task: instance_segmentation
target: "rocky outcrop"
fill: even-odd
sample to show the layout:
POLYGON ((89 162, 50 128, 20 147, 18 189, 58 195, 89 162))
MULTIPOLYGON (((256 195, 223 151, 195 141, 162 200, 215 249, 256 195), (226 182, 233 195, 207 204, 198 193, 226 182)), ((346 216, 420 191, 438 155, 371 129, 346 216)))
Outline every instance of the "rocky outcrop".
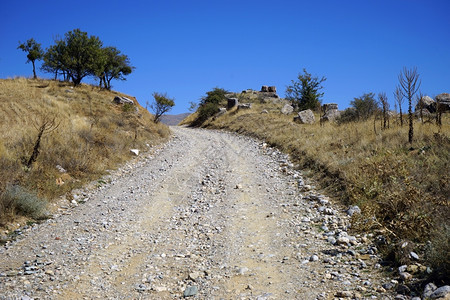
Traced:
POLYGON ((264 84, 261 88, 261 92, 269 92, 269 87, 265 85, 264 84))
POLYGON ((447 112, 450 111, 450 94, 448 93, 442 93, 437 96, 436 97, 436 101, 438 104, 439 111, 443 112, 447 112))
POLYGON ((302 124, 313 124, 315 121, 314 113, 310 110, 308 110, 310 109, 299 112, 298 114, 295 118, 294 116, 294 122, 296 122, 302 124))
POLYGON ((251 109, 251 103, 241 103, 243 104, 238 104, 238 109, 251 109))
POLYGON ((285 104, 281 110, 281 113, 287 115, 291 114, 292 113, 294 109, 292 105, 288 104, 285 104))
POLYGON ((114 103, 117 104, 127 104, 134 105, 134 104, 133 100, 130 99, 126 97, 119 96, 115 96, 115 98, 113 100, 114 103))
POLYGON ((227 109, 225 108, 219 108, 219 112, 216 113, 215 117, 219 117, 223 115, 227 112, 227 109))
POLYGON ((233 108, 239 104, 239 102, 237 98, 228 98, 227 109, 229 110, 233 108))
POLYGON ((325 121, 334 122, 340 117, 341 113, 338 109, 338 104, 334 103, 330 103, 328 104, 324 104, 322 107, 322 111, 325 113, 321 116, 320 121, 323 122, 327 122, 325 121))
POLYGON ((425 96, 421 98, 415 107, 415 112, 420 111, 420 109, 425 110, 426 110, 430 113, 432 113, 436 112, 436 103, 432 98, 428 96, 425 96))

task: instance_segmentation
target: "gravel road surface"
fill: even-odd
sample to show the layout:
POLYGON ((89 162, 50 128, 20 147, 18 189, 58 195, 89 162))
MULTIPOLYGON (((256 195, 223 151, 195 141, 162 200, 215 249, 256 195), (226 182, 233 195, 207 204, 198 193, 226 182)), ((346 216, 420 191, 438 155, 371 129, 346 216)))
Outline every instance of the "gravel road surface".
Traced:
POLYGON ((300 171, 294 170, 287 156, 259 141, 230 133, 174 127, 174 136, 167 144, 145 154, 99 181, 96 186, 74 192, 69 206, 62 205, 52 219, 23 229, 18 239, 0 248, 0 299, 302 299, 332 299, 336 298, 379 299, 391 299, 382 285, 391 281, 382 276, 375 247, 370 244, 370 239, 362 235, 352 236, 348 230, 349 218, 342 207, 334 205, 331 200, 307 185, 300 171))

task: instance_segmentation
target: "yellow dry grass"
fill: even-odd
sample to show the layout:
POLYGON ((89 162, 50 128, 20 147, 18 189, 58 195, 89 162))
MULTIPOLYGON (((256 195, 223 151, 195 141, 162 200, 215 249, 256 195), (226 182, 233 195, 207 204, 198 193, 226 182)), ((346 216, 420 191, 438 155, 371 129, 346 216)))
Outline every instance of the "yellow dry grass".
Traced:
MULTIPOLYGON (((132 157, 129 150, 134 147, 146 151, 147 147, 161 142, 171 134, 165 125, 153 123, 151 114, 132 97, 117 92, 102 90, 92 85, 84 85, 74 88, 69 83, 49 80, 32 80, 23 78, 0 80, 0 196, 7 186, 18 185, 32 191, 37 191, 38 195, 49 200, 98 177, 132 157), (39 157, 29 170, 24 164, 30 157, 38 135, 38 129, 42 122, 54 118, 59 127, 51 132, 45 132, 41 140, 39 157), (125 96, 136 102, 134 108, 111 103, 116 95, 125 96), (56 168, 57 164, 67 170, 67 174, 61 174, 56 168), (56 184, 64 177, 64 184, 56 184)), ((5 215, 0 212, 0 225, 5 224, 14 218, 14 214, 5 215)))

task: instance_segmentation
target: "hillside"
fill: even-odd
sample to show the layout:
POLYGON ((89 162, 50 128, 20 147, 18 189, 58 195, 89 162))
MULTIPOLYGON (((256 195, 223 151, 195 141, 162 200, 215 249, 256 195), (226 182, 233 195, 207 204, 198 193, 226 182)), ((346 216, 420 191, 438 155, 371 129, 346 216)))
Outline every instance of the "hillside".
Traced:
POLYGON ((182 114, 173 115, 167 114, 169 115, 163 115, 160 120, 161 120, 162 123, 167 125, 169 126, 173 126, 177 125, 188 116, 191 114, 189 113, 184 113, 182 114))
POLYGON ((151 145, 158 144, 169 136, 169 129, 163 124, 154 125, 150 114, 132 97, 116 92, 106 91, 90 85, 84 85, 74 88, 69 83, 45 80, 31 80, 23 78, 0 80, 0 163, 1 167, 0 178, 0 226, 5 226, 13 220, 21 220, 45 218, 47 203, 56 197, 99 177, 134 156, 129 149, 147 150, 151 145), (125 96, 134 103, 116 104, 112 100, 117 96, 125 96), (39 142, 39 132, 43 133, 39 142))
MULTIPOLYGON (((352 228, 357 232, 373 232, 385 259, 393 265, 425 264, 430 266, 437 278, 448 278, 449 271, 450 231, 449 173, 450 165, 450 117, 444 114, 441 127, 429 122, 415 121, 414 144, 408 144, 408 129, 406 125, 401 127, 398 122, 398 116, 392 117, 390 129, 381 130, 380 121, 374 122, 373 118, 363 122, 352 122, 339 125, 335 123, 325 123, 322 127, 317 121, 313 125, 293 123, 294 113, 282 115, 283 100, 257 97, 253 94, 237 93, 231 96, 239 99, 239 103, 251 103, 251 108, 245 107, 241 109, 233 108, 203 122, 200 127, 215 129, 224 129, 257 137, 289 154, 299 169, 337 201, 345 206, 358 205, 363 214, 353 216, 352 228), (411 258, 410 251, 420 253, 419 263, 411 258)), ((198 112, 183 120, 182 124, 190 124, 198 119, 198 112)), ((223 101, 220 106, 227 107, 227 102, 223 101)), ((423 273, 414 275, 421 277, 423 273)))

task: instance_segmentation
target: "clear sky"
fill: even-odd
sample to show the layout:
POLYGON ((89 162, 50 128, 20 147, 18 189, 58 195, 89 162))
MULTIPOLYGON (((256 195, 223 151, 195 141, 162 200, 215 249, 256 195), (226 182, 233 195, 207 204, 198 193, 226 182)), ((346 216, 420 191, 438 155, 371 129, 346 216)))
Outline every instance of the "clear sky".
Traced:
MULTIPOLYGON (((32 75, 32 66, 26 63, 26 54, 17 48, 19 40, 23 42, 32 37, 45 47, 50 46, 56 37, 77 28, 99 37, 106 46, 115 46, 128 55, 136 70, 123 82, 113 81, 113 89, 135 96, 142 105, 152 100, 152 92, 165 92, 175 99, 176 105, 172 113, 186 112, 190 101, 197 101, 208 91, 217 86, 234 92, 249 88, 259 90, 262 85, 276 85, 279 95, 284 96, 285 88, 305 68, 314 75, 325 76, 323 103, 338 103, 340 108, 346 108, 352 99, 366 92, 386 92, 393 108, 393 92, 398 82, 397 76, 403 67, 417 67, 422 81, 421 92, 431 96, 450 91, 450 0, 328 0, 324 1, 280 0, 276 1, 256 0, 159 0, 140 1, 92 0, 65 1, 57 0, 33 1, 11 1, 1 0, 0 5, 0 78, 32 75)), ((51 78, 49 74, 38 71, 38 76, 51 78)))

